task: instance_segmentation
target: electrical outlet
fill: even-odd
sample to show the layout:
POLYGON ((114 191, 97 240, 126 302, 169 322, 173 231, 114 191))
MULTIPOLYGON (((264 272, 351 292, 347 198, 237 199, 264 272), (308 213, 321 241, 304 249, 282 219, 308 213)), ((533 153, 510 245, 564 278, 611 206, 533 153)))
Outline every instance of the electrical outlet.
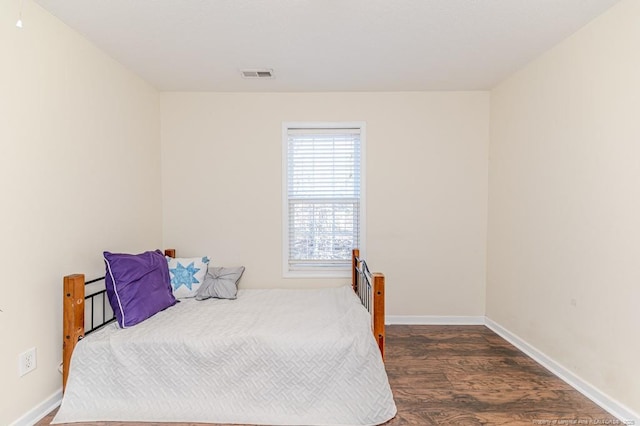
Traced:
POLYGON ((19 362, 18 368, 19 376, 23 376, 28 373, 32 371, 37 368, 36 348, 34 347, 24 352, 19 355, 19 362))

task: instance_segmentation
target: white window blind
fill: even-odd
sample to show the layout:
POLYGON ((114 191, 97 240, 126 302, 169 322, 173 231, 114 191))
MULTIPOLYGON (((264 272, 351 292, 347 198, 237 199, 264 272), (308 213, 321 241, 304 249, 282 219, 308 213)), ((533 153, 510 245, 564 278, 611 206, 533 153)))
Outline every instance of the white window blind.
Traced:
POLYGON ((286 177, 286 187, 288 235, 288 267, 289 271, 302 270, 344 269, 350 265, 352 248, 359 247, 361 226, 361 128, 287 128, 286 177))

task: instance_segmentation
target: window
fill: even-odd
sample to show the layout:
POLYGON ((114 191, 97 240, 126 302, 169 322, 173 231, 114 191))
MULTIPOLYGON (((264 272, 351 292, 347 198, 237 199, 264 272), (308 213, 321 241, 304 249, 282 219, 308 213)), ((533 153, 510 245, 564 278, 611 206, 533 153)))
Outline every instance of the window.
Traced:
POLYGON ((351 252, 353 248, 363 248, 363 157, 364 123, 283 123, 283 160, 284 239, 284 276, 350 276, 351 252))

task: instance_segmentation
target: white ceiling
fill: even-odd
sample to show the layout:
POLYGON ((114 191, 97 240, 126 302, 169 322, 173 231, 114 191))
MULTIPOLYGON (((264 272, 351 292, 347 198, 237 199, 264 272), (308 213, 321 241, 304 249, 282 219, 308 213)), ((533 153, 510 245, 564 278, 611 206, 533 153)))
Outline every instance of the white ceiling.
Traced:
MULTIPOLYGON (((484 90, 490 88, 513 72, 587 23, 619 0, 34 0, 161 91, 372 91, 445 90, 484 90), (270 80, 248 80, 241 77, 241 68, 274 68, 275 78, 270 80)), ((24 16, 26 31, 29 17, 24 16)))

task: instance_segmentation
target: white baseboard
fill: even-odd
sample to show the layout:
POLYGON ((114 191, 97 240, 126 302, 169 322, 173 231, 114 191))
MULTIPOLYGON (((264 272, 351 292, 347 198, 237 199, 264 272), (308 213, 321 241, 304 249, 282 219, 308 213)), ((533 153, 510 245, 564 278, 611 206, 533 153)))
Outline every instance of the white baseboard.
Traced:
POLYGON ((389 325, 485 325, 485 320, 484 316, 401 316, 396 316, 393 315, 385 317, 385 323, 389 325))
POLYGON ((62 388, 61 388, 35 407, 25 414, 13 422, 10 426, 32 426, 60 405, 62 398, 62 388))
POLYGON ((485 318, 485 325, 513 345, 544 367, 605 410, 620 420, 622 424, 631 425, 640 425, 640 416, 632 410, 597 389, 574 374, 545 354, 529 344, 524 340, 512 333, 489 318, 485 318))

